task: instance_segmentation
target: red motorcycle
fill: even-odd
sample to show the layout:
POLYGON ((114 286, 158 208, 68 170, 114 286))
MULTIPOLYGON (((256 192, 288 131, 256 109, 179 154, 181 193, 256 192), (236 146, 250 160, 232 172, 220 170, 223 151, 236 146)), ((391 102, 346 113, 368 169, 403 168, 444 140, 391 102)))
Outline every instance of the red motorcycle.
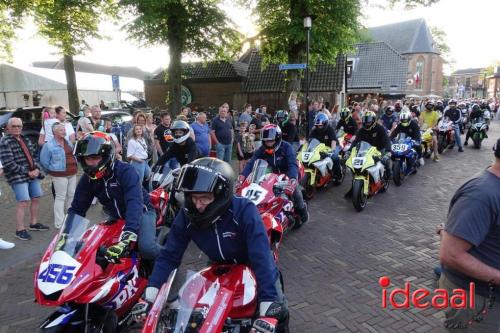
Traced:
MULTIPOLYGON (((181 333, 185 332, 214 333, 224 332, 228 333, 249 332, 256 317, 258 309, 257 294, 257 281, 253 272, 248 266, 239 264, 214 264, 197 272, 188 272, 186 280, 180 289, 177 296, 173 302, 169 303, 167 301, 175 271, 170 276, 167 282, 162 286, 143 327, 141 333, 181 333)), ((276 251, 281 240, 282 228, 273 218, 270 214, 264 214, 263 219, 276 258, 276 251)), ((278 332, 288 332, 288 326, 287 322, 278 328, 278 332)), ((276 319, 268 318, 268 320, 276 324, 276 319)))
POLYGON ((117 264, 109 263, 104 257, 106 248, 117 242, 124 226, 124 219, 109 221, 89 227, 90 221, 76 214, 69 214, 66 218, 63 227, 48 247, 34 276, 34 290, 36 302, 43 306, 56 306, 60 307, 40 325, 39 331, 47 333, 64 332, 92 332, 113 333, 133 323, 130 313, 132 307, 143 293, 147 283, 148 269, 137 255, 135 250, 131 250, 117 264))
MULTIPOLYGON (((284 174, 276 174, 265 160, 258 159, 254 163, 252 171, 245 180, 241 187, 236 194, 247 198, 253 202, 257 207, 261 215, 269 212, 277 222, 281 224, 285 232, 300 227, 302 223, 300 217, 295 212, 293 202, 285 193, 285 188, 288 184, 288 177, 284 174)), ((302 164, 300 164, 302 173, 304 172, 302 164)))

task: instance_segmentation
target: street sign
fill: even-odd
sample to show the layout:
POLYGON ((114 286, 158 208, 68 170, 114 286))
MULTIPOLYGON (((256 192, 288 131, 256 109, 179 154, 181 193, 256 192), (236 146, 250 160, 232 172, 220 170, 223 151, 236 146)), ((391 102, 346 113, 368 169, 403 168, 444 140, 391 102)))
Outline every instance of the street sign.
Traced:
POLYGON ((121 89, 120 88, 119 80, 119 76, 117 75, 112 75, 112 86, 114 91, 117 90, 121 89))
POLYGON ((279 66, 279 70, 291 70, 300 69, 304 69, 306 68, 306 64, 305 63, 302 63, 298 64, 280 64, 279 66))

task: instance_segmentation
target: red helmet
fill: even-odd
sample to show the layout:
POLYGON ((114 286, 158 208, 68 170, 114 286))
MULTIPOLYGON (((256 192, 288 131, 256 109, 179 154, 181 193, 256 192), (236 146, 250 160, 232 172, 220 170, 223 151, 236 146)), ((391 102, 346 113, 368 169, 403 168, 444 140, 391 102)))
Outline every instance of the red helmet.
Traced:
POLYGON ((261 140, 263 141, 263 145, 266 153, 272 155, 279 147, 281 143, 282 139, 282 134, 281 130, 279 126, 274 124, 268 124, 263 127, 261 131, 261 140), (274 143, 272 147, 270 147, 266 145, 266 141, 274 141, 274 143))

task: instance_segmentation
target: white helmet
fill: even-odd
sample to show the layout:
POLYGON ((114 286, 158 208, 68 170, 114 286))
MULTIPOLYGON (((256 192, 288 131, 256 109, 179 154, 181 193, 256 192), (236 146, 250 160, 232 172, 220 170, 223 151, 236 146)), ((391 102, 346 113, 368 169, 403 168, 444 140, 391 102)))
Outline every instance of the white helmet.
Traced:
POLYGON ((170 128, 171 131, 173 136, 173 140, 174 142, 179 144, 185 141, 189 138, 190 134, 190 127, 188 123, 182 120, 178 120, 174 121, 170 128), (182 135, 178 135, 176 132, 178 131, 182 131, 182 135))

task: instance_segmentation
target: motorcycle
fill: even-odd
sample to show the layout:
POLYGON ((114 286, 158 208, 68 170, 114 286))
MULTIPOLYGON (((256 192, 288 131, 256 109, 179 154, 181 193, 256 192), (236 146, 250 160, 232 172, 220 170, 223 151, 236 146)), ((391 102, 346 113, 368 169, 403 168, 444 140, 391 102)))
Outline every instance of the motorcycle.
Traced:
POLYGON ((130 311, 145 289, 151 267, 137 256, 136 250, 132 249, 117 263, 109 263, 104 257, 106 248, 117 242, 125 224, 124 219, 103 222, 89 227, 89 220, 75 214, 68 214, 61 230, 48 247, 34 276, 34 290, 36 302, 43 306, 60 306, 55 312, 43 321, 39 328, 39 332, 51 333, 60 332, 90 332, 113 333, 132 324, 130 311))
POLYGON ((453 147, 454 143, 453 127, 453 123, 448 117, 444 117, 439 121, 438 126, 438 153, 441 154, 445 149, 449 147, 453 147))
POLYGON ((389 185, 389 182, 386 177, 385 167, 381 162, 381 153, 374 147, 362 140, 353 150, 346 162, 346 166, 353 172, 352 191, 352 200, 354 207, 357 211, 361 211, 366 207, 367 199, 378 193, 386 191, 389 185))
POLYGON ((339 179, 333 178, 333 161, 331 157, 331 148, 320 142, 316 139, 311 139, 308 144, 304 144, 298 153, 297 158, 305 167, 305 175, 301 183, 305 190, 305 197, 308 201, 313 198, 315 190, 320 188, 327 187, 332 182, 337 185, 341 184, 344 178, 345 172, 345 168, 340 167, 343 171, 339 179))
POLYGON ((470 135, 473 141, 475 149, 480 149, 481 147, 482 142, 487 136, 486 131, 487 133, 488 126, 485 120, 481 117, 482 118, 474 118, 471 125, 470 130, 470 135))
POLYGON ((469 125, 469 119, 468 112, 466 108, 464 108, 460 110, 462 116, 460 126, 461 134, 464 134, 467 129, 468 129, 469 125))
POLYGON ((430 129, 428 129, 424 131, 421 131, 422 144, 421 142, 422 148, 422 153, 423 157, 427 158, 431 158, 430 157, 433 151, 432 138, 433 132, 432 128, 428 128, 430 129))
POLYGON ((152 174, 149 180, 150 184, 149 185, 152 190, 150 193, 150 199, 156 211, 157 219, 157 227, 165 224, 169 229, 179 210, 183 203, 184 198, 182 194, 175 191, 175 182, 180 172, 180 168, 173 168, 167 163, 164 165, 157 165, 153 167, 152 174))
MULTIPOLYGON (((206 333, 219 332, 230 333, 249 332, 256 317, 258 309, 257 294, 257 280, 251 268, 242 264, 213 264, 197 272, 187 272, 187 277, 179 291, 177 297, 169 297, 175 272, 170 275, 168 280, 161 288, 147 317, 141 333, 171 333, 195 332, 206 333), (169 298, 173 299, 170 303, 169 298)), ((270 214, 264 214, 263 220, 276 259, 282 231, 281 227, 270 214)), ((278 328, 277 332, 288 332, 288 319, 278 328)), ((276 319, 266 318, 276 324, 276 319)))
POLYGON ((352 143, 354 140, 354 135, 347 133, 344 132, 343 127, 341 127, 337 133, 338 139, 339 137, 339 142, 340 150, 341 160, 344 160, 345 153, 351 148, 352 143))
POLYGON ((406 136, 404 133, 400 133, 397 142, 391 145, 391 149, 393 164, 393 179, 396 186, 401 186, 404 180, 407 176, 416 172, 417 170, 417 151, 413 148, 414 142, 411 138, 406 136))
POLYGON ((299 215, 295 213, 293 202, 285 193, 284 189, 288 184, 288 177, 283 174, 274 174, 272 169, 266 161, 258 158, 254 163, 252 171, 238 190, 236 194, 247 198, 254 203, 262 216, 268 213, 272 215, 276 221, 282 226, 284 231, 286 232, 292 229, 300 227, 302 223, 299 215))

